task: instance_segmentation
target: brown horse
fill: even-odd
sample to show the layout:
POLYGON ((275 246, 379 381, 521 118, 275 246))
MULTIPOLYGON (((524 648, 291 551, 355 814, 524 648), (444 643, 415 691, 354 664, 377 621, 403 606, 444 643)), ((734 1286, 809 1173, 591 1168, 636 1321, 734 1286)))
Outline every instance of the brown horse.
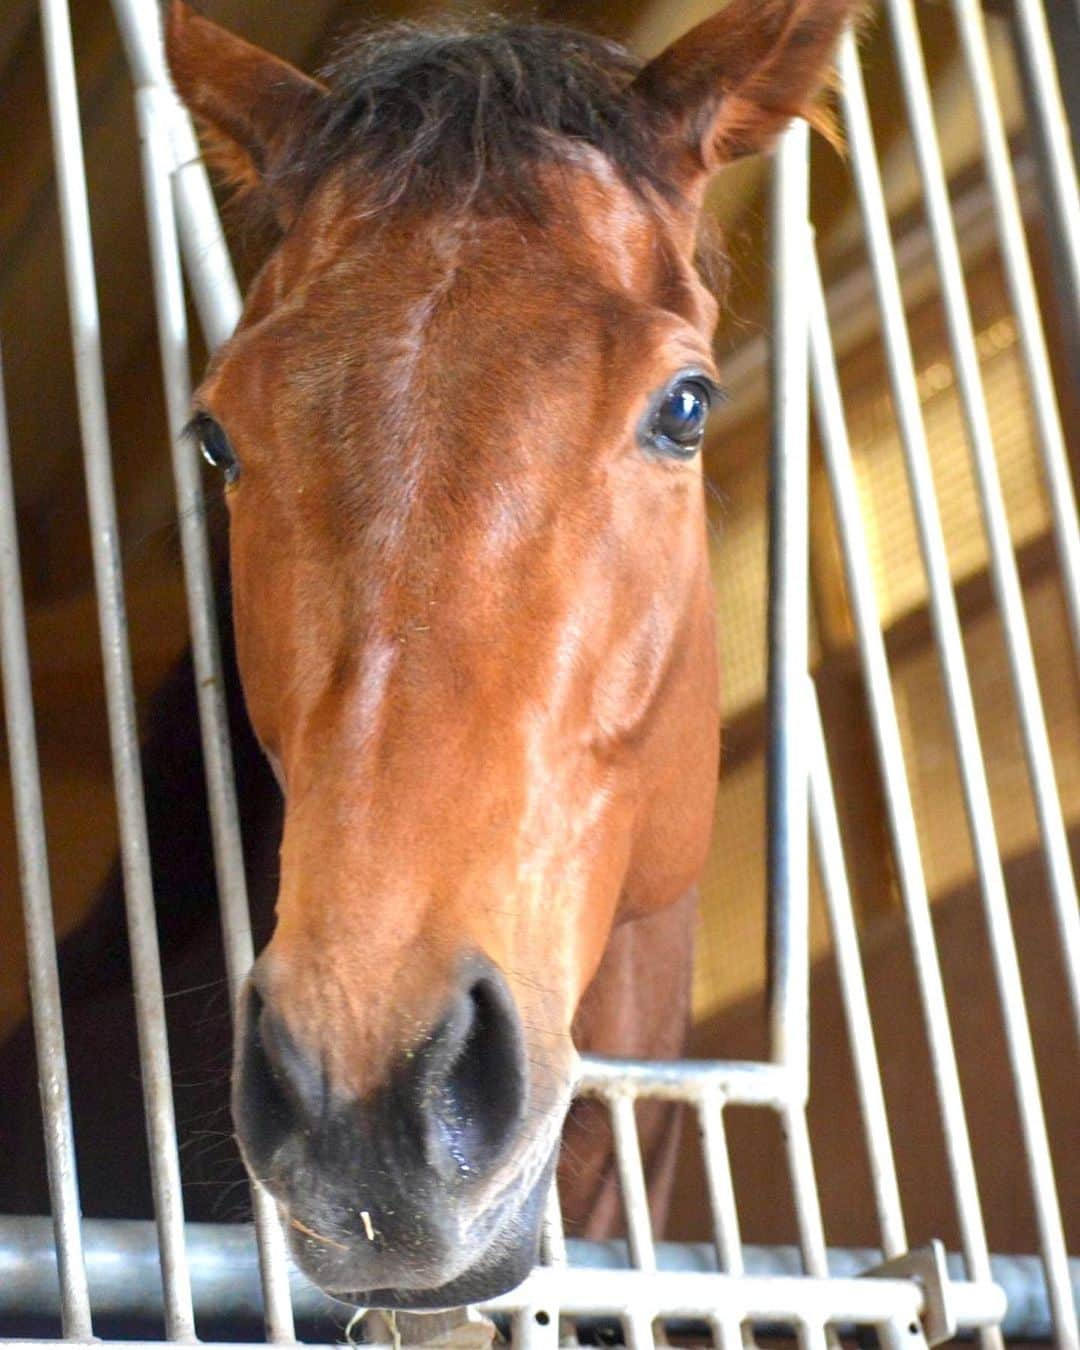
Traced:
MULTIPOLYGON (((384 1306, 437 1306, 484 1298, 514 1285, 530 1268, 581 1049, 660 1056, 677 1052, 685 1028, 693 887, 709 843, 718 760, 718 692, 699 450, 716 384, 710 342, 718 307, 694 266, 701 205, 708 176, 734 158, 764 149, 814 98, 851 0, 737 0, 642 68, 613 46, 559 29, 516 25, 430 32, 400 27, 362 41, 319 83, 173 3, 166 28, 172 78, 229 175, 276 218, 281 238, 250 290, 238 331, 215 356, 196 397, 195 433, 227 482, 236 646, 249 714, 286 799, 276 928, 249 981, 233 1074, 233 1115, 247 1167, 277 1198, 299 1265, 327 1291, 384 1306)), ((604 1141, 579 1122, 569 1208, 602 1216, 611 1203, 604 1141)))

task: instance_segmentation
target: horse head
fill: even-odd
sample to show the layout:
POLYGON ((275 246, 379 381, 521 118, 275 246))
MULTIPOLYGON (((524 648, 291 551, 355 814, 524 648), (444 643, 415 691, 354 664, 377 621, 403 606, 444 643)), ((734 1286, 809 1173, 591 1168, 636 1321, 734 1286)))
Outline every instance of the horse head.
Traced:
POLYGON ((251 720, 286 799, 276 929, 246 988, 233 1077, 234 1120, 248 1170, 275 1195, 301 1266, 328 1291, 385 1306, 438 1306, 493 1296, 529 1271, 576 1067, 570 1024, 615 926, 670 906, 696 881, 709 842, 718 759, 718 691, 700 450, 717 383, 710 343, 718 308, 694 263, 705 183, 729 161, 768 148, 792 116, 809 112, 851 0, 736 0, 643 67, 610 43, 529 24, 429 31, 400 27, 364 39, 319 83, 174 3, 166 19, 170 71, 217 159, 256 209, 273 213, 280 238, 249 291, 237 332, 214 356, 196 396, 195 432, 226 480, 237 651, 251 720))

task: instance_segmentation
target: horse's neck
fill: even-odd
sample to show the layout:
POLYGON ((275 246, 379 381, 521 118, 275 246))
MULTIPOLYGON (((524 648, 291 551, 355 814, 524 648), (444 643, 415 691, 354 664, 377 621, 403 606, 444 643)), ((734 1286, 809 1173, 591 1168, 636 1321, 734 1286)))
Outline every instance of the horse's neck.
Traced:
MULTIPOLYGON (((643 1058, 671 1059, 682 1054, 689 1023, 694 928, 698 895, 694 889, 667 910, 616 928, 600 967, 583 1000, 574 1025, 574 1040, 580 1052, 643 1058)), ((595 1237, 609 1236, 622 1228, 611 1133, 606 1112, 594 1102, 578 1100, 565 1125, 559 1179, 564 1216, 569 1232, 595 1237)), ((653 1102, 638 1110, 637 1118, 655 1228, 662 1228, 670 1198, 679 1138, 679 1108, 653 1102)))

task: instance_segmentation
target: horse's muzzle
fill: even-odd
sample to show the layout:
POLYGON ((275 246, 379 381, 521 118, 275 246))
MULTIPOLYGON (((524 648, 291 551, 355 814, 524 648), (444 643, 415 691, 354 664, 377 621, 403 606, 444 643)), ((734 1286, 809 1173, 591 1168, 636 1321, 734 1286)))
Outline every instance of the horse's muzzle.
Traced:
POLYGON ((282 1208, 293 1253, 302 1269, 328 1292, 385 1306, 430 1307, 493 1296, 521 1281, 535 1259, 544 1194, 550 1178, 561 1119, 541 1138, 522 1138, 529 1091, 525 1044, 517 1008, 501 973, 486 958, 474 954, 461 964, 455 990, 441 1019, 426 1037, 404 1056, 381 1087, 361 1100, 345 1097, 329 1083, 323 1066, 301 1049, 274 1008, 262 999, 255 979, 247 991, 234 1072, 233 1114, 242 1151, 250 1172, 268 1187, 282 1208))

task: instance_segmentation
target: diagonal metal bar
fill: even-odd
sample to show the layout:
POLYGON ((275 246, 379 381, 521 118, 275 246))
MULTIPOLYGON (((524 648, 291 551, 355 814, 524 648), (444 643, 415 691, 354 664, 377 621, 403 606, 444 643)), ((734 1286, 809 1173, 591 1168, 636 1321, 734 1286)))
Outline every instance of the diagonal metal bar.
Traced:
POLYGON ((66 1337, 82 1340, 93 1335, 88 1285, 82 1243, 78 1183, 44 819, 26 632, 2 362, 0 356, 0 653, 2 660, 5 721, 13 792, 22 906, 26 938, 30 997, 40 1092, 63 1331, 66 1337))

